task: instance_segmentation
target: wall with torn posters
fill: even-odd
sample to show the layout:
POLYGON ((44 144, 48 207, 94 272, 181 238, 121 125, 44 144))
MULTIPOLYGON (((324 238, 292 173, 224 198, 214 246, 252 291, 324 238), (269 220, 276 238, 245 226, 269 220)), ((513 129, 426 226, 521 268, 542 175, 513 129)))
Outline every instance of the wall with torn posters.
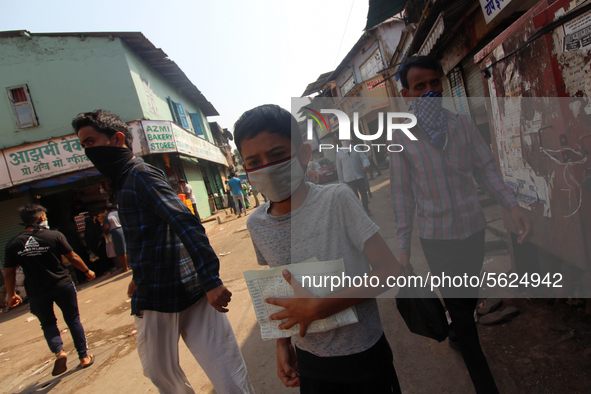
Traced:
MULTIPOLYGON (((580 8, 582 1, 552 1, 543 0, 504 32, 489 46, 475 56, 482 60, 481 67, 489 72, 485 88, 490 96, 487 105, 494 150, 497 156, 499 168, 505 181, 516 193, 520 206, 526 210, 534 223, 536 235, 531 240, 537 246, 552 253, 572 265, 585 270, 591 268, 588 248, 591 243, 591 194, 581 188, 586 172, 591 171, 591 160, 587 161, 591 145, 591 68, 591 10, 570 17, 568 21, 545 31, 544 27, 580 8), (527 41, 541 31, 537 38, 527 41)), ((506 211, 503 222, 510 231, 517 232, 506 211)))

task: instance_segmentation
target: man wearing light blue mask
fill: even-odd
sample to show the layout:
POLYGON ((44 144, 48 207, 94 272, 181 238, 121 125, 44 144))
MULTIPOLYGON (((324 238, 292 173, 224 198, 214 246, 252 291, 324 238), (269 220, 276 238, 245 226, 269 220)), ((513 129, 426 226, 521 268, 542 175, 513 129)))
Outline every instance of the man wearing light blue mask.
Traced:
MULTIPOLYGON (((411 273, 410 258, 412 229, 416 206, 419 225, 419 236, 426 259, 433 275, 445 274, 450 276, 479 275, 483 265, 484 255, 484 230, 486 226, 486 219, 479 203, 474 180, 504 208, 508 210, 519 231, 518 243, 525 243, 533 234, 532 222, 519 206, 511 190, 503 181, 497 170, 492 154, 469 115, 445 110, 442 105, 442 69, 436 59, 424 56, 411 57, 398 72, 403 86, 401 93, 411 104, 410 109, 417 118, 417 127, 412 129, 419 140, 408 143, 399 131, 393 134, 393 143, 404 143, 404 151, 390 154, 391 192, 396 221, 401 265, 406 273, 411 273)), ((481 349, 473 315, 477 303, 478 289, 439 287, 452 321, 450 328, 450 342, 459 348, 477 393, 498 393, 497 389, 486 359, 481 349)))

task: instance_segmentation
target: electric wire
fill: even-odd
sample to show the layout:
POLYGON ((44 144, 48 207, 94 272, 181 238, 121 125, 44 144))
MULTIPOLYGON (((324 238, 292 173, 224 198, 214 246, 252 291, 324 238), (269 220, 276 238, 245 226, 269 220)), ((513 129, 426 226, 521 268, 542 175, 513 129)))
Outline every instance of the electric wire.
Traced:
POLYGON ((346 24, 341 40, 337 54, 335 60, 333 67, 334 69, 336 66, 336 64, 338 60, 338 56, 339 56, 343 41, 344 41, 344 37, 346 33, 348 25, 352 11, 355 0, 353 0, 352 3, 348 18, 346 24))

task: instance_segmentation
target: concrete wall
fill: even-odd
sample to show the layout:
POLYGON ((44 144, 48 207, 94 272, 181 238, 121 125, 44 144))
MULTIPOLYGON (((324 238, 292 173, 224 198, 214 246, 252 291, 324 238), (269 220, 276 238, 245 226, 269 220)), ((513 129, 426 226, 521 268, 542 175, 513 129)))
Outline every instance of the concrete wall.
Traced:
POLYGON ((384 45, 385 61, 389 62, 393 55, 400 40, 402 34, 402 30, 406 27, 403 21, 399 22, 395 22, 383 25, 379 27, 379 34, 381 34, 382 40, 384 45))
MULTIPOLYGON (((138 95, 144 118, 151 120, 166 120, 173 121, 173 117, 167 99, 168 96, 175 102, 182 104, 186 113, 198 113, 201 120, 201 127, 204 133, 204 138, 213 143, 214 141, 210 127, 208 122, 199 108, 179 92, 129 48, 125 45, 125 55, 134 85, 138 95), (148 79, 156 109, 155 113, 151 108, 148 100, 148 95, 141 79, 148 79)), ((195 132, 194 127, 188 115, 187 116, 191 130, 195 132)))
MULTIPOLYGON (((383 39, 385 48, 380 48, 383 60, 389 61, 393 53, 393 49, 398 45, 404 27, 404 22, 394 22, 380 26, 381 40, 377 29, 371 31, 366 43, 348 64, 351 67, 344 70, 337 76, 335 80, 339 90, 339 95, 347 92, 340 92, 341 85, 346 82, 351 75, 354 75, 354 79, 357 84, 363 82, 359 68, 382 44, 383 39), (384 49, 387 52, 384 59, 384 49)), ((385 64, 383 68, 387 68, 385 64)))
POLYGON ((99 109, 111 110, 121 116, 124 121, 129 121, 143 117, 143 111, 129 70, 124 46, 120 39, 97 38, 87 37, 84 41, 76 37, 35 37, 29 38, 22 37, 0 38, 0 148, 4 148, 65 135, 73 133, 70 122, 78 113, 99 109), (38 120, 40 125, 18 131, 7 93, 6 87, 28 83, 38 120))

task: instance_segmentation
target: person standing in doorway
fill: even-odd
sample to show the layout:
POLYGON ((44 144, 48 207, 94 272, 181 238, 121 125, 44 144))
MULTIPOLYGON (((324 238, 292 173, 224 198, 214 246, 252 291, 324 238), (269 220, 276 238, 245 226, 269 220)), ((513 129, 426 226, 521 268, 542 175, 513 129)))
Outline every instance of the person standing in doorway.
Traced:
POLYGON ((242 208, 244 211, 245 216, 247 215, 245 202, 243 193, 242 192, 242 187, 241 180, 237 177, 235 173, 230 174, 231 178, 228 182, 229 187, 230 187, 236 209, 238 212, 238 217, 242 217, 242 208))
POLYGON ((200 222, 200 217, 197 209, 196 202, 196 201, 192 187, 183 179, 179 180, 179 184, 182 194, 183 192, 186 196, 191 202, 194 212, 195 216, 197 216, 197 217, 200 222))
POLYGON ((62 263, 61 256, 65 256, 72 265, 83 272, 89 280, 95 279, 95 275, 72 249, 62 233, 47 229, 46 208, 36 204, 27 204, 19 210, 26 230, 8 242, 5 251, 5 281, 9 308, 23 303, 21 297, 15 294, 16 268, 21 266, 25 274, 25 287, 30 303, 30 311, 39 319, 47 344, 56 357, 52 373, 54 377, 67 371, 67 355, 64 350, 54 311, 54 302, 62 311, 63 316, 72 336, 82 369, 93 365, 94 356, 87 353, 87 343, 83 327, 80 321, 77 298, 77 293, 67 268, 62 263))

